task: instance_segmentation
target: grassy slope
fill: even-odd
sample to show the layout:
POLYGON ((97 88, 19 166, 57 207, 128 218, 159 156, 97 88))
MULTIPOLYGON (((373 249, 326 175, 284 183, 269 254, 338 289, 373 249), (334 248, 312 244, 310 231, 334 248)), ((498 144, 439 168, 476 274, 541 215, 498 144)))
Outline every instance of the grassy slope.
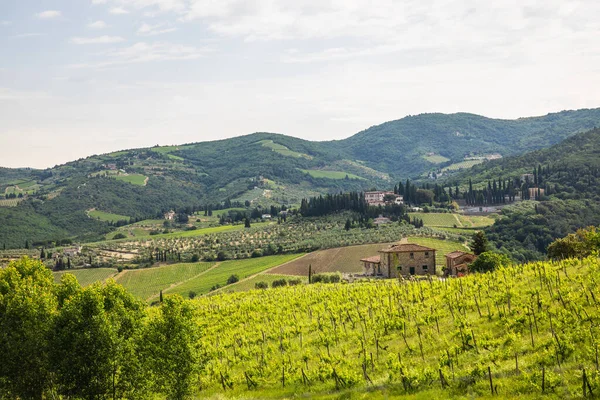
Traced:
POLYGON ((93 210, 88 212, 88 215, 92 218, 102 221, 109 221, 114 223, 115 222, 123 220, 129 221, 127 220, 131 219, 127 216, 105 212, 97 210, 93 210))
POLYGON ((559 264, 546 263, 503 268, 496 272, 443 281, 401 284, 392 280, 359 284, 315 285, 212 296, 196 300, 199 322, 203 331, 202 346, 208 356, 206 370, 214 373, 204 375, 202 398, 275 398, 380 399, 401 397, 419 399, 472 398, 581 398, 581 369, 586 368, 594 393, 600 392, 600 382, 595 371, 594 338, 600 333, 595 322, 600 314, 600 305, 591 298, 599 298, 600 261, 589 259, 584 262, 570 261, 559 264), (232 383, 233 390, 222 391, 219 371, 232 383), (244 372, 249 372, 257 384, 255 389, 248 391, 244 372), (490 396, 488 366, 498 395, 490 396), (542 367, 545 368, 545 396, 542 396, 542 367), (441 389, 440 370, 449 385, 441 389), (344 380, 336 386, 333 370, 344 380), (310 381, 310 385, 303 384, 302 370, 310 381), (286 377, 285 388, 281 383, 282 367, 286 377), (365 373, 373 383, 367 383, 365 373))
POLYGON ((146 178, 146 176, 139 174, 131 174, 127 175, 121 175, 115 176, 115 179, 125 182, 140 186, 144 186, 146 178))
POLYGON ((225 286, 228 278, 232 275, 236 275, 241 279, 259 273, 268 269, 272 268, 301 256, 300 254, 292 254, 290 255, 284 255, 270 256, 250 259, 226 261, 211 270, 165 292, 171 294, 179 294, 186 296, 192 291, 199 295, 208 293, 213 286, 218 285, 225 286))
POLYGON ((127 270, 117 276, 116 281, 121 284, 129 290, 135 295, 143 299, 147 299, 158 294, 161 290, 165 290, 173 285, 194 277, 199 274, 209 269, 214 263, 200 262, 202 263, 176 264, 152 268, 136 270, 127 270))
POLYGON ((302 172, 308 174, 314 178, 321 178, 334 179, 338 180, 347 178, 346 176, 350 179, 354 179, 365 180, 365 178, 349 173, 337 171, 319 170, 311 170, 301 169, 302 172))
POLYGON ((98 281, 104 281, 109 278, 113 276, 117 273, 117 270, 112 268, 95 268, 91 269, 79 269, 64 271, 57 272, 53 272, 55 282, 59 283, 63 274, 69 273, 75 275, 78 281, 82 286, 86 286, 98 281))

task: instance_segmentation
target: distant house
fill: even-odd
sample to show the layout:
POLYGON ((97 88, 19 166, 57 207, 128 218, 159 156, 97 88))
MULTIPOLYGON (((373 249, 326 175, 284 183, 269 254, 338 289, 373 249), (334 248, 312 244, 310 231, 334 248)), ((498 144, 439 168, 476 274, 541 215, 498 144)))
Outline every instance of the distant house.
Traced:
POLYGON ((264 220, 269 219, 270 219, 272 218, 271 214, 262 214, 261 218, 264 220))
POLYGON ((170 221, 175 219, 176 213, 172 210, 170 211, 165 213, 164 215, 164 219, 170 221))
POLYGON ((77 246, 73 247, 65 248, 62 249, 62 253, 64 256, 71 257, 78 255, 81 251, 81 247, 77 246))
POLYGON ((403 197, 392 192, 388 191, 374 191, 370 192, 365 192, 364 194, 366 202, 370 205, 386 205, 386 196, 394 198, 393 200, 387 202, 388 203, 403 204, 403 197))
POLYGON ((381 276, 382 274, 381 267, 381 263, 380 256, 374 256, 370 257, 364 258, 360 260, 363 264, 363 269, 364 275, 369 276, 381 276))
POLYGON ((529 197, 534 199, 538 197, 538 194, 540 197, 545 195, 545 189, 539 188, 529 188, 528 191, 529 197))
POLYGON ((446 261, 446 265, 445 274, 449 276, 460 276, 468 274, 468 264, 472 263, 477 257, 473 254, 460 251, 455 251, 445 255, 446 261))
POLYGON ((415 244, 405 243, 401 243, 379 251, 380 255, 380 262, 381 272, 384 277, 393 278, 400 276, 423 275, 435 275, 436 271, 435 256, 435 249, 415 244))
POLYGON ((117 165, 113 163, 110 163, 105 166, 110 170, 117 170, 117 165))
POLYGON ((521 181, 524 182, 528 182, 533 184, 535 179, 533 174, 527 173, 529 174, 522 174, 521 177, 521 181))
POLYGON ((380 215, 380 216, 374 219, 373 223, 378 226, 378 225, 387 224, 391 222, 392 221, 388 218, 380 215))

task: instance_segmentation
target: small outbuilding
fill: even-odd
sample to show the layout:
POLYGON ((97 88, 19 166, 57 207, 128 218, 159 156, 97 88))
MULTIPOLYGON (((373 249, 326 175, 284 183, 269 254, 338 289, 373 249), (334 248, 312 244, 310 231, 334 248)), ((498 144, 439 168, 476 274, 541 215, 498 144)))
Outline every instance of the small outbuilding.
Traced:
POLYGON ((455 251, 445 255, 446 261, 446 265, 445 274, 449 276, 462 276, 468 274, 468 264, 472 263, 477 257, 476 255, 469 253, 461 251, 455 251))
POLYGON ((360 260, 363 264, 363 270, 365 276, 382 276, 381 267, 381 260, 380 256, 371 256, 373 257, 368 257, 360 260))

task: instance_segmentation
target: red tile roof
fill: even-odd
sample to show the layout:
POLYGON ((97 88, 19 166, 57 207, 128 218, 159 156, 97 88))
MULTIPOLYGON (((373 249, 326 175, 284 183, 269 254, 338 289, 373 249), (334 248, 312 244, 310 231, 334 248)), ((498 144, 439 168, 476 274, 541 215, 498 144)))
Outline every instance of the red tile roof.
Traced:
POLYGON ((417 244, 407 243, 401 243, 403 244, 398 244, 386 249, 380 250, 379 252, 384 253, 388 253, 409 252, 418 252, 431 251, 435 251, 435 249, 423 246, 417 244))
POLYGON ((467 254, 470 254, 462 251, 455 251, 450 253, 449 253, 445 255, 447 258, 454 259, 460 257, 467 254))
POLYGON ((364 258, 359 261, 363 262, 376 263, 381 263, 380 256, 373 256, 371 257, 364 258))

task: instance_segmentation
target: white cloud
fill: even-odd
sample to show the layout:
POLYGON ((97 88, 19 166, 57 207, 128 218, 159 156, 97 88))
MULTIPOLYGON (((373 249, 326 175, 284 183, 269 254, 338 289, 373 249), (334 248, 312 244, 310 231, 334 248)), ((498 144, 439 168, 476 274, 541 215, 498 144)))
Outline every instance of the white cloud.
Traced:
POLYGON ((112 14, 118 15, 129 14, 129 10, 128 12, 126 9, 119 7, 114 7, 109 10, 109 12, 112 14))
POLYGON ((143 23, 137 31, 137 34, 141 36, 153 36, 162 34, 172 32, 177 30, 177 28, 171 27, 166 27, 166 23, 160 23, 152 25, 145 23, 143 23))
POLYGON ((12 25, 12 22, 11 21, 3 20, 1 21, 0 22, 0 26, 8 26, 12 25))
POLYGON ((59 11, 53 10, 48 10, 36 14, 36 17, 39 19, 54 19, 59 17, 63 14, 59 11))
POLYGON ((94 5, 105 4, 107 3, 107 0, 92 0, 92 4, 94 5))
POLYGON ((152 43, 142 42, 138 42, 131 46, 124 48, 110 50, 100 54, 99 55, 105 58, 102 62, 84 63, 69 65, 70 68, 108 68, 116 66, 157 61, 189 60, 198 59, 213 51, 209 48, 201 48, 165 42, 156 42, 152 43))
POLYGON ((105 21, 99 20, 98 20, 87 25, 88 28, 93 29, 103 29, 108 27, 108 26, 105 21))
POLYGON ((105 36, 93 37, 74 37, 70 39, 71 43, 80 45, 85 44, 106 44, 119 43, 124 41, 125 39, 121 37, 117 36, 111 36, 103 35, 105 36))
POLYGON ((16 38, 26 38, 43 36, 47 35, 44 33, 23 33, 21 34, 14 35, 11 37, 16 38))

